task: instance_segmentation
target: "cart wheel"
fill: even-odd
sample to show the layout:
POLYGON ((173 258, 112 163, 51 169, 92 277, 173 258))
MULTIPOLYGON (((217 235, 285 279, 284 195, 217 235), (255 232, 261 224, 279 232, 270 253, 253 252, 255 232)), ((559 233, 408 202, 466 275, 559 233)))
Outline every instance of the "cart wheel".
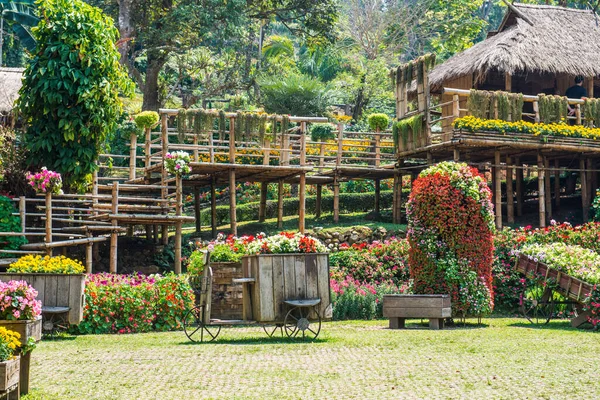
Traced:
POLYGON ((281 324, 277 324, 274 326, 270 326, 262 325, 263 329, 269 338, 273 338, 275 335, 278 329, 281 331, 281 335, 282 337, 284 336, 283 329, 283 325, 281 324))
POLYGON ((186 313, 183 322, 184 331, 187 337, 193 342, 210 342, 216 339, 219 334, 221 329, 221 325, 206 325, 202 319, 203 311, 203 307, 194 307, 186 313))
POLYGON ((286 315, 284 322, 285 331, 288 337, 293 339, 300 338, 307 340, 313 340, 317 338, 320 332, 321 326, 321 318, 316 308, 314 312, 317 318, 312 321, 308 319, 309 312, 307 308, 301 307, 295 307, 290 309, 286 315))
POLYGON ((553 316, 555 307, 553 296, 553 292, 551 288, 546 286, 537 285, 529 289, 525 289, 521 296, 521 302, 520 309, 524 316, 526 318, 533 324, 547 324, 553 316))
POLYGON ((70 325, 68 319, 68 311, 59 312, 42 312, 42 330, 43 334, 53 338, 60 332, 65 332, 69 329, 70 325))

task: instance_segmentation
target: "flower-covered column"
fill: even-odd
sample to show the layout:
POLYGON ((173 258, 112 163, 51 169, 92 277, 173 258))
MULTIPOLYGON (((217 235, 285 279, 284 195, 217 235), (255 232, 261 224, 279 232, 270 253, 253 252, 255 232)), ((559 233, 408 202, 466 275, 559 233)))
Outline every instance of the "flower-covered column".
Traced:
MULTIPOLYGON (((42 167, 41 171, 35 174, 27 173, 26 177, 29 183, 36 192, 38 194, 45 194, 45 216, 46 220, 45 227, 45 240, 46 244, 52 243, 52 194, 62 194, 62 179, 60 174, 54 171, 49 171, 46 167, 42 167)), ((47 248, 47 252, 49 256, 52 256, 52 248, 47 248)))
MULTIPOLYGON (((179 151, 180 152, 166 153, 164 165, 166 171, 171 174, 175 175, 176 181, 176 216, 179 217, 182 215, 182 176, 190 173, 192 168, 188 165, 191 161, 190 156, 187 152, 179 151)), ((182 221, 177 220, 175 226, 176 226, 175 243, 175 252, 174 269, 176 274, 182 273, 181 264, 182 221)))

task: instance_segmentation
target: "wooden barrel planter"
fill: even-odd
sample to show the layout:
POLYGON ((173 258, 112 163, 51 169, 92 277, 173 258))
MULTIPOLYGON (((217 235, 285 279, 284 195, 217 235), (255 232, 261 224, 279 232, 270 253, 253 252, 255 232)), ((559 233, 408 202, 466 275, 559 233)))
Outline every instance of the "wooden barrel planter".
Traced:
POLYGON ((332 308, 330 296, 329 269, 329 259, 327 253, 311 253, 307 254, 266 254, 246 256, 242 259, 243 277, 254 279, 254 285, 244 285, 244 290, 250 293, 244 293, 245 320, 254 320, 258 322, 279 322, 284 320, 287 310, 284 300, 320 299, 317 309, 322 319, 328 320, 332 318, 332 308))
POLYGON ((212 318, 227 320, 237 320, 242 319, 243 302, 242 297, 243 290, 242 285, 232 283, 233 279, 243 278, 242 266, 242 262, 212 262, 210 265, 213 271, 213 278, 211 312, 212 318))
POLYGON ((85 283, 85 274, 28 274, 0 273, 0 281, 5 282, 14 280, 25 281, 32 286, 38 291, 38 300, 42 300, 42 307, 69 307, 68 320, 69 324, 78 325, 83 319, 83 314, 85 299, 84 295, 85 283))

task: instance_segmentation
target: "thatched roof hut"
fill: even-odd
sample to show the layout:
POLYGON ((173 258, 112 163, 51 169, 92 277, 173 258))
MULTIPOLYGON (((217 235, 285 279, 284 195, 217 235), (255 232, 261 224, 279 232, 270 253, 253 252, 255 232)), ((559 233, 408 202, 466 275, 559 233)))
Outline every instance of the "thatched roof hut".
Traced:
POLYGON ((18 97, 18 93, 22 85, 23 68, 0 68, 0 115, 8 115, 13 111, 14 104, 18 97))
POLYGON ((439 92, 442 87, 461 80, 460 85, 490 89, 505 89, 505 76, 521 77, 520 82, 512 80, 513 90, 531 94, 552 90, 560 92, 570 85, 574 76, 581 75, 589 79, 600 75, 600 20, 593 11, 542 5, 513 4, 509 8, 498 30, 490 34, 487 39, 456 55, 432 70, 429 76, 432 92, 439 92))

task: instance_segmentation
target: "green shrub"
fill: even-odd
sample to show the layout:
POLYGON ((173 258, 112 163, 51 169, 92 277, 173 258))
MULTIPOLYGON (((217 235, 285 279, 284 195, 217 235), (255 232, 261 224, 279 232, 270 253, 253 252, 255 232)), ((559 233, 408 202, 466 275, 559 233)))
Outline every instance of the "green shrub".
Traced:
POLYGON ((299 74, 293 74, 287 77, 276 76, 267 80, 263 80, 259 83, 261 90, 265 109, 268 113, 285 114, 307 116, 320 116, 324 114, 328 105, 328 92, 326 86, 317 79, 307 76, 299 74))
POLYGON ((374 114, 371 114, 368 118, 369 128, 373 131, 384 131, 388 128, 390 119, 389 118, 386 114, 378 113, 374 114))
MULTIPOLYGON (((21 218, 17 215, 12 215, 18 211, 10 198, 4 196, 0 196, 0 232, 21 232, 21 218)), ((27 242, 26 238, 22 236, 0 236, 0 249, 5 250, 18 250, 22 244, 28 243, 27 242)), ((12 257, 12 254, 0 253, 0 258, 5 257, 12 257)))
POLYGON ((387 294, 405 294, 409 293, 410 289, 407 285, 397 286, 390 284, 381 284, 377 285, 363 284, 353 281, 350 277, 344 280, 339 282, 333 279, 330 281, 331 286, 333 309, 333 319, 337 320, 354 319, 368 319, 383 318, 383 296, 387 294))
POLYGON ((334 131, 334 127, 328 123, 316 123, 311 126, 310 130, 311 136, 311 140, 314 142, 324 142, 330 140, 336 139, 336 135, 334 131))
MULTIPOLYGON (((342 193, 340 196, 340 213, 344 213, 367 212, 373 210, 374 198, 374 193, 342 193)), ((258 220, 259 202, 253 202, 244 204, 236 207, 236 217, 238 222, 258 220)), ((296 198, 283 199, 283 206, 284 216, 298 215, 299 209, 299 200, 296 198)), ((217 221, 217 225, 222 225, 229 222, 229 211, 230 209, 228 205, 216 206, 217 221)), ((380 199, 381 209, 391 208, 393 200, 393 191, 382 191, 380 199)), ((266 218, 277 218, 277 201, 267 201, 266 214, 266 218)), ((306 214, 315 214, 316 210, 316 196, 306 196, 306 214)), ((322 195, 322 210, 333 210, 333 195, 322 195)), ((210 224, 211 213, 208 208, 207 210, 202 210, 201 216, 202 224, 206 226, 210 224)), ((409 193, 408 189, 403 191, 402 199, 406 199, 409 193)))
POLYGON ((155 127, 158 123, 160 118, 158 113, 154 111, 143 111, 135 116, 134 119, 135 124, 141 129, 151 129, 155 127))

